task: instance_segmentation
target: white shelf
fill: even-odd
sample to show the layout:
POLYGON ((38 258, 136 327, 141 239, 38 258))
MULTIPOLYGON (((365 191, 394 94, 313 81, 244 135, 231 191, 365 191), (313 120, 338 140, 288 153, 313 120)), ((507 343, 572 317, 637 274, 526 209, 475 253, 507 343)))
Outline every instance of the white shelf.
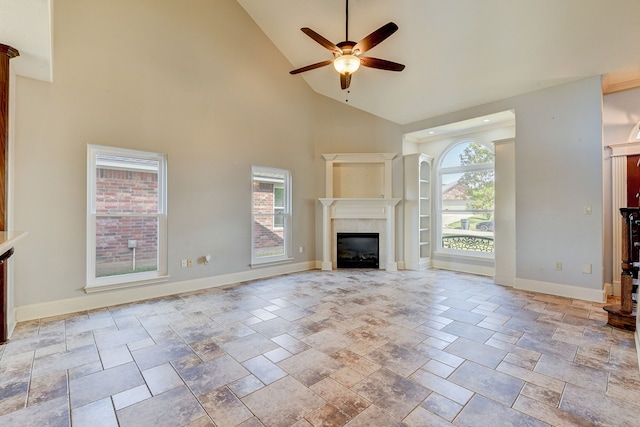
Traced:
POLYGON ((430 267, 431 247, 431 176, 432 160, 430 156, 418 153, 404 156, 405 199, 404 204, 405 262, 405 268, 412 270, 422 270, 430 267))

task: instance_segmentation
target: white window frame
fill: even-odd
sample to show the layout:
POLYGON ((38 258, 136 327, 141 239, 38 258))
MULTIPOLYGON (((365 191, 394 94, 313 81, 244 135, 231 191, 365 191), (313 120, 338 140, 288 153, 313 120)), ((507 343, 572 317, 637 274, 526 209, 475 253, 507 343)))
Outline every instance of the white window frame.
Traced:
MULTIPOLYGON (((86 280, 85 293, 117 288, 122 288, 140 285, 168 281, 167 266, 167 158, 166 154, 157 153, 114 147, 88 144, 87 155, 87 227, 86 280), (157 270, 151 271, 100 277, 96 277, 96 218, 100 215, 96 214, 96 184, 97 159, 99 155, 107 155, 136 158, 158 161, 158 213, 146 215, 155 216, 158 221, 158 238, 157 245, 158 249, 157 270)), ((143 165, 138 170, 144 170, 143 165)), ((117 216, 126 216, 126 214, 120 214, 117 216)))
MULTIPOLYGON (((275 186, 273 190, 274 197, 273 204, 274 213, 275 215, 276 210, 282 211, 284 212, 286 207, 282 206, 278 206, 276 203, 276 190, 280 189, 280 187, 275 186)), ((282 229, 283 227, 282 225, 278 224, 274 215, 273 227, 275 229, 282 229)), ((283 201, 286 200, 286 188, 282 187, 283 193, 283 201)))
POLYGON ((291 174, 289 170, 278 168, 259 166, 252 166, 251 177, 251 267, 292 261, 291 252, 291 245, 292 235, 291 231, 292 221, 291 198, 292 193, 291 174), (283 229, 283 237, 284 253, 280 255, 266 256, 257 257, 255 249, 255 219, 256 212, 254 206, 254 190, 253 192, 255 177, 260 174, 274 174, 283 176, 284 192, 284 227, 276 229, 283 229))
MULTIPOLYGON (((490 253, 486 252, 471 251, 455 249, 443 248, 442 243, 442 230, 443 222, 442 217, 443 213, 442 190, 442 175, 447 174, 463 173, 469 171, 485 170, 492 168, 494 171, 494 187, 495 185, 495 163, 489 163, 477 164, 449 167, 443 168, 442 163, 447 156, 455 147, 463 144, 476 143, 480 144, 491 150, 495 154, 495 149, 491 146, 475 139, 465 139, 454 142, 447 147, 442 154, 438 163, 436 178, 437 197, 436 202, 437 213, 436 218, 436 253, 451 255, 461 257, 487 259, 495 259, 495 251, 490 253)), ((495 219, 495 199, 494 206, 493 216, 495 219)), ((494 229, 494 243, 495 241, 495 227, 494 229)))

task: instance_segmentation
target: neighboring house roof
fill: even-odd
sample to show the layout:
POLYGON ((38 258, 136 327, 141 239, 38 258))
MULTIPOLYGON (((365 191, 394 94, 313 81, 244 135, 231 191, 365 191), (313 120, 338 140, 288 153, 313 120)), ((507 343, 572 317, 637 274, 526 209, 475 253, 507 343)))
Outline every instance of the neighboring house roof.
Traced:
POLYGON ((442 186, 442 200, 463 200, 467 199, 466 194, 465 187, 459 184, 458 180, 453 182, 442 186))

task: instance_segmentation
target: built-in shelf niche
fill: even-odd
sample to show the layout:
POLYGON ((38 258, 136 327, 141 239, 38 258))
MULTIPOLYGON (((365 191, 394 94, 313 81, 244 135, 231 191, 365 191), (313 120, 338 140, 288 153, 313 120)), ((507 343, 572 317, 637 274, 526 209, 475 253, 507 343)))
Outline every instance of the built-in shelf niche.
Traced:
POLYGON ((326 198, 391 198, 392 190, 392 160, 398 155, 395 153, 342 153, 338 154, 321 154, 326 162, 326 198))

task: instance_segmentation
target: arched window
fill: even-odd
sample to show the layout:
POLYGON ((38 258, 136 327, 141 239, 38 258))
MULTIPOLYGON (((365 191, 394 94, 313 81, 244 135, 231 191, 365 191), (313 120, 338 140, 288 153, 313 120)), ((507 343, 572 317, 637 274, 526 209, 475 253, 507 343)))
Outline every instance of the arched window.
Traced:
POLYGON ((438 250, 447 253, 485 257, 493 257, 494 243, 494 153, 490 147, 476 140, 465 140, 454 144, 447 149, 440 161, 438 171, 438 182, 441 189, 438 206, 438 250))

